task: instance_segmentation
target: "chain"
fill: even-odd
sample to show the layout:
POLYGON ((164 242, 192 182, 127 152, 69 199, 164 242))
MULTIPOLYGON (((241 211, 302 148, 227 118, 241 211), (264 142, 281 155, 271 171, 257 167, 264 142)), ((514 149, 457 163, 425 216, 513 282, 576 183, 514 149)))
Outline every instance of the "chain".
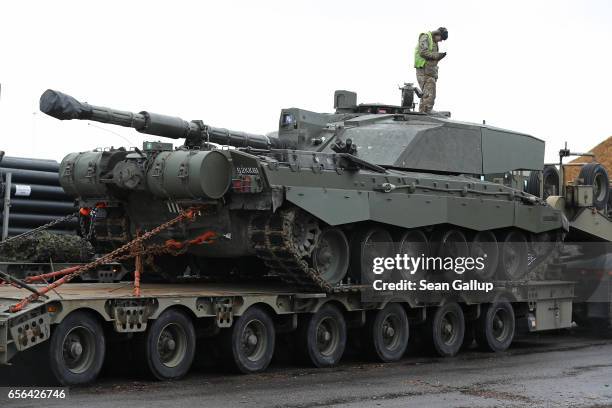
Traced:
POLYGON ((87 241, 91 242, 93 237, 94 237, 95 228, 95 224, 97 213, 97 208, 94 208, 90 213, 89 220, 89 224, 86 235, 84 234, 87 241))
POLYGON ((25 306, 59 286, 72 280, 85 272, 105 264, 131 258, 137 255, 166 252, 172 251, 172 249, 166 249, 165 247, 156 245, 145 249, 143 243, 161 232, 186 219, 192 220, 201 213, 199 208, 193 207, 183 211, 176 217, 143 234, 111 252, 87 264, 81 266, 69 274, 42 288, 35 293, 23 299, 18 303, 10 307, 9 311, 13 313, 22 310, 25 306))
POLYGON ((64 217, 56 219, 46 224, 12 237, 0 242, 0 247, 1 247, 10 242, 25 238, 31 235, 33 235, 50 228, 54 226, 67 221, 73 218, 78 216, 79 212, 75 212, 64 217))

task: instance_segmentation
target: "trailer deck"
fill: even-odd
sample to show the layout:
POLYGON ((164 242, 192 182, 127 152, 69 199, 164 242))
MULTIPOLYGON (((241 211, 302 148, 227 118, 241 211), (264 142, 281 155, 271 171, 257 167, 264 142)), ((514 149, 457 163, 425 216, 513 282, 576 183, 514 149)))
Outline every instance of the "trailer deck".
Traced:
MULTIPOLYGON (((85 263, 63 262, 59 263, 39 262, 25 262, 21 261, 17 262, 0 262, 0 272, 3 272, 15 278, 23 280, 36 277, 69 268, 85 265, 85 263)), ((128 272, 123 264, 116 262, 111 262, 100 266, 94 269, 83 272, 79 277, 80 281, 85 282, 118 282, 124 279, 128 272)))

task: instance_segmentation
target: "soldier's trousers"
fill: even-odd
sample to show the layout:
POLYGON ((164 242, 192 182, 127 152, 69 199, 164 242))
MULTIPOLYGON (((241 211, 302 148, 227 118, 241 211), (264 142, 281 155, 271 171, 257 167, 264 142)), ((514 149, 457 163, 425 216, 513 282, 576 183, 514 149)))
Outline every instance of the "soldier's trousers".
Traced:
POLYGON ((436 94, 436 83, 437 79, 435 77, 427 75, 417 73, 417 79, 420 88, 423 93, 423 95, 420 101, 419 111, 427 113, 432 111, 435 102, 436 94))

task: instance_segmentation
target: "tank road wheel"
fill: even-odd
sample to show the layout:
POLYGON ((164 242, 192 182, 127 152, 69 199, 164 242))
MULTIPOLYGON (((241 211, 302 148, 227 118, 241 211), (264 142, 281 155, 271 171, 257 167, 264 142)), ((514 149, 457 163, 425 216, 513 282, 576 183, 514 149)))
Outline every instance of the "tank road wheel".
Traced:
POLYGON ((319 226, 317 219, 305 212, 298 210, 294 212, 294 216, 292 232, 292 236, 293 244, 300 256, 304 257, 310 255, 315 247, 321 232, 319 226))
POLYGON ((506 350, 510 345, 514 339, 515 327, 515 317, 512 305, 506 301, 501 301, 496 303, 484 305, 479 318, 476 322, 475 332, 476 340, 480 348, 485 350, 497 352, 506 350))
POLYGON ((381 257, 389 257, 393 256, 393 240, 389 232, 382 228, 378 227, 367 227, 358 230, 351 236, 350 245, 350 275, 354 282, 358 282, 365 284, 370 283, 375 278, 372 271, 374 258, 381 257))
POLYGON ((443 357, 450 357, 456 355, 462 346, 464 338, 465 328, 465 324, 463 312, 460 306, 457 303, 451 302, 436 308, 433 317, 429 319, 427 328, 431 341, 433 347, 437 354, 443 357))
POLYGON ((484 258, 484 268, 481 270, 475 270, 477 277, 484 280, 489 280, 493 278, 497 269, 499 256, 499 250, 497 240, 494 234, 490 231, 484 230, 486 231, 481 231, 475 234, 470 244, 470 256, 475 259, 478 258, 484 258))
POLYGON ((246 374, 260 372, 265 370, 271 362, 273 356, 275 345, 275 330, 273 322, 268 312, 257 306, 252 306, 243 315, 235 319, 232 327, 226 330, 220 339, 224 348, 231 366, 236 370, 246 374))
MULTIPOLYGON (((401 255, 405 254, 411 258, 417 258, 423 256, 428 256, 429 252, 429 244, 426 236, 422 231, 414 229, 404 232, 397 241, 397 246, 398 248, 397 253, 401 255)), ((421 271, 413 271, 402 269, 399 272, 402 278, 408 279, 412 278, 411 273, 417 273, 421 271)))
POLYGON ((380 361, 385 362, 390 362, 399 360, 405 352, 408 345, 409 335, 409 325, 407 315, 403 307, 397 303, 390 303, 384 308, 369 315, 366 324, 364 333, 365 337, 364 342, 370 355, 380 361))
POLYGON ((598 163, 594 162, 583 165, 578 177, 580 184, 585 185, 593 185, 593 204, 596 208, 601 210, 605 208, 608 200, 609 192, 609 179, 608 174, 604 166, 598 163))
POLYGON ((307 317, 301 322, 297 332, 297 337, 299 347, 305 360, 309 362, 316 367, 327 367, 335 365, 339 362, 343 355, 346 345, 347 332, 346 323, 342 313, 337 307, 327 304, 322 307, 315 313, 307 317))
POLYGON ((99 322, 87 312, 77 311, 70 314, 58 325, 54 328, 49 345, 50 371, 61 385, 74 385, 88 383, 96 379, 103 365, 105 354, 105 339, 104 332, 99 322))
POLYGON ((320 276, 332 286, 340 282, 345 276, 347 272, 349 264, 349 245, 345 235, 340 228, 326 228, 322 232, 314 249, 313 254, 313 266, 316 271, 319 272, 320 276))
POLYGON ((522 278, 526 275, 528 266, 528 244, 524 234, 519 231, 513 230, 509 230, 504 236, 500 245, 498 270, 500 279, 517 280, 522 278))
POLYGON ((437 255, 443 257, 453 257, 451 258, 466 257, 469 255, 469 249, 466 236, 463 232, 457 229, 447 229, 449 230, 437 232, 433 237, 433 243, 436 247, 436 249, 437 255))
MULTIPOLYGON (((432 255, 442 258, 442 264, 445 264, 445 258, 451 258, 454 260, 458 258, 464 258, 469 256, 469 248, 465 234, 461 230, 455 229, 434 231, 431 240, 432 255)), ((428 271, 428 278, 443 281, 451 281, 455 279, 459 276, 454 270, 447 270, 443 269, 436 271, 428 271)))
POLYGON ((180 311, 171 309, 162 313, 148 328, 144 336, 144 358, 149 371, 154 377, 160 380, 176 380, 186 375, 192 364, 195 354, 196 337, 194 327, 190 318, 180 311))

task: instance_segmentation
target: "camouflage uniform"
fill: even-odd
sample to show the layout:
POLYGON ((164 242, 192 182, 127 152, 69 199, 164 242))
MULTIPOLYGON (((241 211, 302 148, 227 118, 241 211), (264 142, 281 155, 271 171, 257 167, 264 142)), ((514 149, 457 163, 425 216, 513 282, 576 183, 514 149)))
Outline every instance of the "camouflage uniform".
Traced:
POLYGON ((438 43, 432 40, 432 51, 429 50, 429 40, 428 35, 425 33, 420 35, 418 47, 420 52, 420 56, 426 60, 425 66, 422 68, 416 68, 417 80, 424 96, 421 99, 419 109, 420 112, 431 112, 434 105, 436 94, 436 84, 438 76, 438 62, 444 55, 438 52, 438 43))

